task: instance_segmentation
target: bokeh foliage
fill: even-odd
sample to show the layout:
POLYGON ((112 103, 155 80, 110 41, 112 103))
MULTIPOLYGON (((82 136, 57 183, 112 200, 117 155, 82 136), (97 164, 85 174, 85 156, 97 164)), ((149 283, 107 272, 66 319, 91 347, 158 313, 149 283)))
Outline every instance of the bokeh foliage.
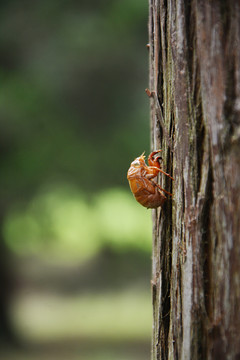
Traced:
POLYGON ((22 2, 16 1, 2 2, 0 6, 0 42, 1 46, 0 69, 1 86, 0 91, 0 138, 2 157, 0 182, 1 186, 2 212, 8 215, 4 229, 8 245, 15 250, 40 249, 46 242, 50 252, 58 237, 59 247, 64 247, 64 241, 75 246, 79 243, 79 238, 86 242, 86 255, 105 242, 117 244, 124 240, 132 246, 143 247, 144 221, 139 209, 133 209, 132 200, 124 193, 106 191, 111 188, 127 187, 126 172, 132 158, 149 148, 148 121, 148 101, 143 91, 147 83, 147 51, 145 47, 147 40, 147 2, 142 0, 88 1, 34 1, 26 0, 22 2), (121 218, 125 213, 129 222, 121 226, 121 218), (140 230, 130 228, 135 220, 140 230), (94 231, 89 224, 96 224, 94 231), (70 224, 75 227, 69 232, 70 224), (73 186, 73 191, 65 190, 73 186), (96 194, 105 189, 100 196, 96 194), (47 195, 44 190, 48 186, 47 195))
POLYGON ((2 47, 0 63, 1 75, 0 101, 1 131, 1 145, 4 156, 2 162, 1 188, 5 195, 24 197, 34 192, 39 185, 63 179, 76 184, 84 190, 94 192, 101 188, 126 184, 125 175, 130 160, 140 152, 149 148, 148 124, 148 102, 144 94, 144 86, 147 82, 147 52, 145 48, 146 30, 142 25, 147 19, 146 1, 95 1, 90 2, 78 1, 12 1, 1 4, 0 19, 0 42, 2 47))
MULTIPOLYGON (((75 354, 68 355, 68 348, 57 346, 57 359, 75 358, 94 359, 121 358, 121 351, 124 359, 146 359, 146 354, 142 349, 148 346, 151 324, 149 291, 151 232, 151 212, 137 204, 129 190, 126 173, 132 159, 149 149, 148 99, 143 91, 148 84, 147 21, 147 0, 22 0, 5 0, 0 2, 0 140, 1 162, 0 191, 0 223, 2 236, 0 240, 2 267, 0 273, 4 279, 0 310, 4 318, 10 308, 12 324, 6 316, 5 330, 15 327, 26 341, 52 341, 77 337, 77 347, 81 353, 85 343, 89 341, 89 349, 83 357, 75 354), (17 273, 19 288, 16 296, 10 301, 9 289, 14 288, 14 281, 10 281, 12 271, 17 273), (126 341, 134 348, 135 357, 128 354, 123 348, 126 341), (108 349, 110 345, 115 349, 105 350, 99 345, 103 340, 108 349), (118 352, 111 342, 118 338, 118 352), (96 344, 95 356, 91 355, 94 340, 96 344), (85 335, 84 341, 80 344, 79 337, 85 335), (9 252, 14 254, 9 262, 9 252)), ((16 354, 17 359, 53 358, 47 349, 45 354, 16 354)), ((12 352, 9 358, 14 359, 12 352)))
POLYGON ((37 255, 49 260, 55 256, 63 261, 75 260, 85 260, 105 248, 111 248, 115 251, 124 251, 128 249, 133 249, 150 252, 151 246, 151 224, 150 213, 146 214, 146 209, 139 206, 128 192, 120 189, 105 190, 95 195, 90 201, 77 189, 72 187, 68 188, 62 186, 58 188, 51 188, 40 193, 31 200, 25 210, 21 208, 11 211, 4 224, 4 236, 9 248, 20 255, 37 255))

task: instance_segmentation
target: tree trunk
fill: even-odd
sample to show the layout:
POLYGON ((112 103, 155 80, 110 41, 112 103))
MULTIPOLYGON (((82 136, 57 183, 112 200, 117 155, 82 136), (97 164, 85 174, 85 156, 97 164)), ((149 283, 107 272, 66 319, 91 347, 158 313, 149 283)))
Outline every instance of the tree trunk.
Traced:
POLYGON ((163 169, 174 177, 172 184, 167 177, 161 176, 161 186, 174 194, 162 207, 153 211, 154 228, 153 233, 153 275, 152 284, 153 306, 153 338, 152 359, 240 359, 240 220, 239 216, 240 162, 240 1, 200 0, 149 0, 150 70, 152 149, 163 149, 163 169))
POLYGON ((10 309, 13 292, 15 284, 15 280, 13 274, 13 270, 11 267, 11 263, 10 254, 5 244, 2 232, 3 226, 3 212, 4 214, 3 207, 0 211, 0 354, 2 347, 8 346, 19 346, 19 341, 17 335, 13 327, 12 320, 10 314, 10 309))

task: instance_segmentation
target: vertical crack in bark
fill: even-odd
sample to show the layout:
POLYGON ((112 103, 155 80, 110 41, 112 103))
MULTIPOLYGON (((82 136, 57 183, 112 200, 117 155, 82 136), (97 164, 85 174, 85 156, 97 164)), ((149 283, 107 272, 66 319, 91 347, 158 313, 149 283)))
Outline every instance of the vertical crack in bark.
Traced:
POLYGON ((185 207, 185 187, 183 175, 183 168, 182 166, 181 173, 182 175, 181 180, 182 196, 182 211, 183 217, 184 219, 185 207))
MULTIPOLYGON (((165 42, 162 41, 162 37, 165 32, 165 28, 164 30, 165 25, 163 25, 163 30, 161 25, 161 21, 164 17, 164 16, 160 11, 160 7, 158 10, 157 23, 159 38, 158 36, 159 44, 159 52, 158 56, 159 60, 158 69, 157 88, 158 100, 163 116, 164 116, 163 100, 164 94, 164 90, 163 92, 164 86, 164 81, 163 72, 164 62, 166 61, 165 48, 165 42)), ((162 131, 162 129, 159 130, 162 131)))
POLYGON ((195 103, 196 125, 196 147, 197 167, 197 193, 199 192, 200 188, 201 181, 202 175, 202 167, 204 148, 205 130, 205 126, 203 121, 202 102, 199 98, 200 94, 200 90, 195 103))
POLYGON ((169 134, 169 138, 173 138, 172 139, 174 138, 175 127, 174 114, 172 111, 170 115, 170 119, 169 134))
POLYGON ((160 323, 159 330, 159 340, 158 342, 160 347, 157 359, 168 359, 168 339, 170 320, 170 309, 171 307, 170 294, 172 270, 172 240, 166 242, 165 239, 172 239, 172 224, 171 220, 172 216, 172 207, 171 202, 167 202, 164 207, 163 212, 165 215, 162 223, 163 225, 161 233, 161 254, 165 254, 161 259, 161 270, 165 269, 161 273, 161 292, 162 296, 160 300, 159 323, 160 323))
POLYGON ((234 109, 236 98, 236 90, 235 71, 236 71, 234 62, 232 62, 228 63, 229 68, 230 66, 228 73, 227 71, 226 88, 226 97, 223 110, 224 114, 225 123, 226 123, 225 127, 226 131, 225 129, 224 139, 222 139, 223 143, 223 151, 227 152, 226 151, 231 145, 231 138, 234 133, 234 129, 239 123, 239 117, 235 110, 234 109))
POLYGON ((209 321, 211 322, 213 318, 212 291, 213 286, 212 267, 212 255, 213 253, 211 236, 212 216, 212 207, 214 198, 213 195, 213 172, 212 167, 211 158, 209 158, 209 168, 207 182, 206 187, 205 198, 202 209, 202 212, 200 220, 201 238, 201 243, 202 265, 201 267, 203 272, 202 274, 204 302, 205 309, 201 309, 201 315, 205 314, 209 318, 204 320, 203 315, 201 321, 201 326, 202 336, 198 336, 199 346, 199 354, 200 358, 207 358, 206 348, 207 349, 206 343, 208 342, 208 329, 205 324, 209 321))
POLYGON ((194 45, 195 39, 194 41, 195 35, 195 22, 193 17, 194 13, 192 11, 192 2, 188 1, 184 1, 185 22, 185 29, 186 37, 185 37, 187 45, 186 48, 187 52, 187 56, 186 59, 188 63, 188 66, 189 74, 193 74, 194 60, 194 45))
POLYGON ((164 29, 163 33, 165 45, 165 57, 167 60, 168 56, 168 45, 169 47, 168 40, 168 35, 167 26, 168 20, 167 22, 168 18, 168 7, 167 0, 164 0, 164 8, 165 12, 164 21, 164 29))

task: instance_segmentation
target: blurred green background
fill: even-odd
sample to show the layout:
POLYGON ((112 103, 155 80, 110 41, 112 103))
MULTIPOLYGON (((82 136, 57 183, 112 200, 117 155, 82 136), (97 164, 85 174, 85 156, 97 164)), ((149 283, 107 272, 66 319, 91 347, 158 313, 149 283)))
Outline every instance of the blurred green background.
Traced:
POLYGON ((148 83, 148 55, 146 47, 147 40, 148 2, 144 0, 38 0, 8 1, 0 2, 0 146, 1 150, 0 261, 0 359, 24 359, 145 360, 150 358, 151 314, 150 282, 151 270, 151 212, 140 206, 134 199, 129 189, 126 176, 130 162, 144 151, 149 152, 149 105, 144 91, 148 83))

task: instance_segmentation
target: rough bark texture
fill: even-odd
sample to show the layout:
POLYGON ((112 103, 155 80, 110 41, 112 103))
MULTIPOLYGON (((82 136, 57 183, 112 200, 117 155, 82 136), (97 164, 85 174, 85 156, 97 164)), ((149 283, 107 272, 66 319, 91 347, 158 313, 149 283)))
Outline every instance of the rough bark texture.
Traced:
POLYGON ((163 169, 176 178, 173 183, 161 175, 160 183, 163 187, 174 193, 173 199, 169 199, 162 208, 153 211, 154 228, 153 233, 153 276, 152 283, 153 305, 153 338, 152 359, 240 359, 240 220, 239 216, 240 164, 240 1, 192 0, 149 0, 150 72, 150 91, 157 91, 157 97, 151 96, 152 149, 163 148, 163 169), (164 128, 160 117, 159 104, 163 114, 164 128))

